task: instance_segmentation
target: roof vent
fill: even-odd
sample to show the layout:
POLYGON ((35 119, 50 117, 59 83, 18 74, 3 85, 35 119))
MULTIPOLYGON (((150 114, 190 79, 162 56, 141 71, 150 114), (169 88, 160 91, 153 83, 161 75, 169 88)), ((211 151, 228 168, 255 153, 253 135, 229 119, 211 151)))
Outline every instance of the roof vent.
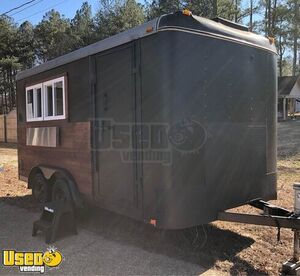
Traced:
POLYGON ((249 28, 243 25, 239 24, 236 23, 225 19, 220 17, 218 17, 211 19, 214 21, 230 27, 233 28, 244 31, 249 31, 249 28))

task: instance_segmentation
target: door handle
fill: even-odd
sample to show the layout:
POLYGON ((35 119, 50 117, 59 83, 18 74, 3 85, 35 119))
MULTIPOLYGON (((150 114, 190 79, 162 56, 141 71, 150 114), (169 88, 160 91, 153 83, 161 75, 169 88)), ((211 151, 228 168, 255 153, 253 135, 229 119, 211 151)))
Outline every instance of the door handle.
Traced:
POLYGON ((114 128, 114 125, 104 123, 108 121, 102 120, 101 123, 101 127, 102 131, 106 130, 110 130, 114 128))

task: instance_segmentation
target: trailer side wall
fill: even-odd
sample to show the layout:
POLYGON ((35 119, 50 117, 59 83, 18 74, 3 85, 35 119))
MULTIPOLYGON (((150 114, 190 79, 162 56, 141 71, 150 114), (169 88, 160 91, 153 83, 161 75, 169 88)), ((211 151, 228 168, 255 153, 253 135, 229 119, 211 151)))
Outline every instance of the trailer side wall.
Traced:
POLYGON ((19 174, 24 178, 28 178, 30 172, 35 166, 42 165, 61 168, 69 172, 74 178, 78 186, 81 193, 88 195, 92 195, 92 175, 91 158, 90 135, 91 99, 90 87, 89 58, 85 58, 18 81, 17 86, 18 116, 18 145, 19 167, 19 174), (27 86, 47 81, 55 78, 59 76, 66 76, 66 98, 67 118, 63 120, 48 121, 26 122, 26 103, 25 90, 27 86), (30 146, 26 145, 26 132, 28 128, 35 128, 38 127, 56 127, 58 134, 58 145, 53 148, 37 146, 30 146))

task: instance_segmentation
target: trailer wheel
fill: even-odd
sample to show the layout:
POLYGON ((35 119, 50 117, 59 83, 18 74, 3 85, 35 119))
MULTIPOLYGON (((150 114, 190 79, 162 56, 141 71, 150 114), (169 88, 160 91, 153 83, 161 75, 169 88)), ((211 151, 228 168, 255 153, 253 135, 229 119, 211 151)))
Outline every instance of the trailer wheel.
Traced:
POLYGON ((32 193, 34 200, 40 204, 43 204, 47 202, 48 201, 49 193, 49 188, 48 184, 46 180, 41 172, 38 172, 34 174, 31 180, 32 189, 32 193))
POLYGON ((71 193, 70 192, 66 181, 62 178, 55 178, 52 190, 52 201, 61 201, 63 202, 72 201, 71 193))

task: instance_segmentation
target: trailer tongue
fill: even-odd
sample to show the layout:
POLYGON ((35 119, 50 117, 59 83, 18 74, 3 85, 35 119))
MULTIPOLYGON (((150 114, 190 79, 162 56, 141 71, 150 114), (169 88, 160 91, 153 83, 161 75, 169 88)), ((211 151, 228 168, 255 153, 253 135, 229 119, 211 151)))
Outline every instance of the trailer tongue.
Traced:
POLYGON ((277 240, 280 241, 280 228, 286 228, 294 230, 293 257, 288 261, 284 262, 282 268, 282 272, 288 275, 300 275, 300 263, 299 259, 300 255, 300 183, 296 183, 293 185, 294 191, 294 212, 289 210, 269 203, 262 200, 254 200, 249 202, 249 206, 250 205, 263 211, 263 214, 248 214, 244 213, 224 212, 219 212, 218 216, 218 220, 223 221, 267 226, 276 227, 278 228, 277 240))

